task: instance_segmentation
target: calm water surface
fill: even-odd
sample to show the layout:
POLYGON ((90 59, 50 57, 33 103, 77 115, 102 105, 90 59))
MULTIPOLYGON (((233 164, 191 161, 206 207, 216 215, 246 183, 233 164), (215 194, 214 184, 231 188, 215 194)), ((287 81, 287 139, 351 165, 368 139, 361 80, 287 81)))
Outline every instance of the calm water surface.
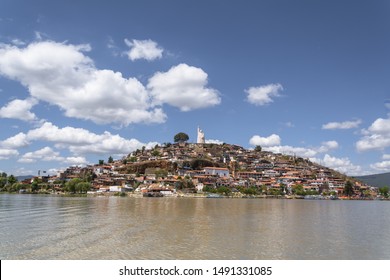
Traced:
POLYGON ((160 198, 82 197, 73 198, 52 196, 0 194, 0 259, 197 259, 383 259, 390 259, 390 202, 382 201, 329 201, 250 199, 160 198))

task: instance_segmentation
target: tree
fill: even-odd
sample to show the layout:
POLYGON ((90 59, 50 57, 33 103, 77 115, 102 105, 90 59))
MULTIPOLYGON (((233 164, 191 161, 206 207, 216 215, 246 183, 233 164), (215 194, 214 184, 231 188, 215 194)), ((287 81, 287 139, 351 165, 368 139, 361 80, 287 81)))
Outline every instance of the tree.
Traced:
POLYGON ((189 136, 185 133, 181 132, 177 134, 174 137, 174 142, 181 142, 179 143, 185 142, 189 140, 189 136))
POLYGON ((111 155, 108 159, 108 163, 113 163, 114 161, 112 156, 111 155))
POLYGON ((34 192, 38 191, 39 189, 39 182, 38 178, 34 178, 34 179, 31 185, 31 191, 34 192))
POLYGON ((299 184, 295 185, 292 188, 292 190, 293 194, 300 195, 305 195, 306 193, 304 189, 303 185, 299 184))
POLYGON ((101 160, 99 160, 99 165, 104 165, 104 160, 99 159, 101 160))
POLYGON ((8 184, 11 185, 12 185, 18 182, 18 180, 13 176, 15 175, 9 175, 8 178, 8 184))
POLYGON ((155 157, 159 157, 160 156, 160 152, 157 150, 153 150, 151 154, 151 155, 155 157))
POLYGON ((382 187, 378 189, 380 194, 384 197, 387 198, 389 195, 389 187, 387 186, 383 186, 385 187, 382 187))
POLYGON ((352 182, 348 180, 345 184, 344 189, 344 194, 347 194, 345 195, 350 196, 354 194, 353 185, 353 183, 352 182))
POLYGON ((76 187, 78 183, 82 182, 83 181, 79 178, 76 178, 72 179, 65 184, 65 189, 69 192, 75 193, 77 189, 76 187))
POLYGON ((253 149, 257 152, 261 152, 262 151, 262 147, 260 145, 256 145, 255 149, 253 149))
POLYGON ((76 184, 75 189, 77 191, 81 193, 83 193, 89 191, 91 187, 91 184, 87 182, 80 182, 76 184))

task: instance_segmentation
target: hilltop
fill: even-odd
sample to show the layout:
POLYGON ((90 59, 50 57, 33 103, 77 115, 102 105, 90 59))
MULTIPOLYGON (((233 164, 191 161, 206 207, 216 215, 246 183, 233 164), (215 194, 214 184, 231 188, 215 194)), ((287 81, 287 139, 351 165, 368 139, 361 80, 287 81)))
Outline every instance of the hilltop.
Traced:
POLYGON ((220 193, 237 196, 246 195, 277 196, 302 196, 307 195, 342 196, 346 195, 364 198, 376 196, 376 189, 366 185, 355 179, 301 157, 279 154, 261 150, 261 146, 249 151, 238 145, 222 144, 191 143, 181 142, 181 143, 157 145, 151 149, 141 148, 118 160, 113 160, 111 156, 107 162, 102 161, 98 164, 85 167, 70 167, 55 176, 34 178, 35 184, 33 188, 27 185, 32 184, 33 180, 25 180, 20 188, 30 189, 34 192, 41 190, 56 192, 68 191, 73 192, 137 192, 146 194, 151 193, 161 195, 176 195, 180 193, 220 193))

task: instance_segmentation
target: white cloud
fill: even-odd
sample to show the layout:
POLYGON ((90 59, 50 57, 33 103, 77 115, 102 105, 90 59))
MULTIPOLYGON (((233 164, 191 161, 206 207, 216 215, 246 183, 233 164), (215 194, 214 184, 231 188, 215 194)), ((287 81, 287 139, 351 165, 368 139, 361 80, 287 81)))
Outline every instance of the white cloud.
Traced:
POLYGON ((281 139, 278 135, 274 134, 271 135, 267 137, 262 137, 258 135, 253 136, 250 140, 249 143, 254 146, 261 145, 259 146, 265 147, 276 146, 280 145, 281 141, 281 139))
POLYGON ((278 153, 290 155, 294 155, 306 158, 309 158, 314 156, 318 154, 318 151, 315 150, 310 148, 298 147, 294 147, 286 145, 284 146, 277 146, 265 147, 264 150, 269 151, 274 153, 278 153))
POLYGON ((140 59, 144 59, 150 61, 161 58, 163 52, 163 48, 159 47, 157 43, 149 39, 150 40, 135 40, 135 39, 131 41, 127 39, 125 39, 125 41, 126 45, 130 47, 130 49, 127 53, 129 59, 133 61, 136 60, 140 59))
POLYGON ((20 39, 16 38, 11 40, 12 44, 19 46, 20 46, 26 45, 26 43, 20 39))
POLYGON ((390 160, 390 154, 384 154, 382 157, 382 159, 386 160, 390 160))
POLYGON ((378 162, 370 165, 371 168, 378 171, 383 172, 389 172, 390 170, 390 161, 381 161, 383 162, 378 162))
POLYGON ((361 174, 361 167, 353 164, 350 160, 349 158, 341 158, 333 157, 327 154, 326 154, 323 159, 322 159, 313 158, 309 159, 320 164, 338 171, 345 174, 350 175, 354 175, 361 174))
POLYGON ((295 155, 307 158, 313 157, 320 153, 324 153, 338 148, 339 146, 338 141, 329 141, 323 142, 321 146, 319 147, 308 148, 304 147, 295 147, 287 145, 281 145, 281 139, 279 135, 273 134, 267 137, 262 137, 258 135, 253 136, 249 142, 252 146, 261 145, 265 151, 269 151, 271 152, 291 155, 295 155))
POLYGON ((7 148, 16 149, 21 147, 25 147, 29 145, 30 143, 27 138, 27 135, 23 133, 20 133, 16 135, 8 138, 6 140, 0 141, 0 146, 3 147, 7 148))
POLYGON ((390 109, 390 99, 386 99, 388 100, 385 100, 385 107, 389 109, 390 109))
POLYGON ((51 161, 58 161, 63 160, 63 159, 58 152, 53 151, 50 147, 45 147, 41 149, 33 152, 31 152, 25 153, 18 161, 18 162, 27 163, 32 163, 38 161, 36 160, 51 161))
POLYGON ((41 149, 33 152, 31 152, 25 153, 18 161, 18 162, 25 163, 33 163, 39 161, 57 161, 69 164, 75 165, 88 164, 87 160, 83 157, 62 157, 59 152, 53 150, 53 149, 49 147, 45 147, 41 149))
POLYGON ((36 121, 37 119, 36 115, 34 113, 30 112, 31 108, 37 104, 38 102, 37 100, 33 98, 29 98, 24 100, 16 99, 10 102, 5 106, 1 108, 0 109, 0 118, 10 118, 17 119, 25 121, 36 121))
POLYGON ((384 119, 380 118, 375 120, 369 128, 363 131, 364 136, 356 143, 356 147, 358 151, 363 152, 361 151, 376 150, 374 149, 381 150, 390 146, 390 119, 384 119))
POLYGON ((81 128, 68 127, 60 128, 47 121, 41 127, 31 130, 27 134, 27 139, 34 141, 42 141, 53 142, 59 148, 66 148, 76 155, 82 155, 90 153, 97 154, 124 155, 143 147, 141 146, 151 147, 155 146, 158 142, 143 143, 135 139, 126 139, 118 135, 113 135, 109 132, 105 132, 102 134, 96 134, 81 128))
POLYGON ((202 69, 184 64, 180 64, 165 72, 159 72, 149 79, 149 82, 147 87, 150 91, 155 105, 161 105, 165 103, 178 108, 182 111, 188 111, 218 105, 221 101, 218 90, 206 87, 208 81, 207 79, 208 75, 202 69))
POLYGON ((89 120, 99 124, 116 123, 123 125, 128 125, 132 123, 162 123, 167 119, 161 108, 152 107, 150 97, 144 86, 136 78, 124 78, 121 73, 108 70, 100 70, 95 67, 93 61, 83 54, 92 48, 88 45, 75 45, 45 41, 30 44, 24 48, 4 45, 0 47, 0 74, 20 82, 27 87, 32 97, 60 107, 66 116, 89 120))
POLYGON ((273 98, 275 97, 279 97, 281 96, 279 92, 283 90, 283 88, 281 84, 270 84, 266 85, 257 87, 251 87, 244 91, 248 94, 247 99, 247 101, 252 104, 261 106, 266 105, 273 102, 273 98))
POLYGON ((318 148, 318 152, 320 153, 324 153, 329 151, 332 150, 337 149, 339 146, 338 142, 333 140, 334 141, 331 141, 323 142, 321 146, 318 148))
POLYGON ((15 149, 0 148, 0 160, 10 159, 12 157, 18 156, 19 154, 19 152, 15 149))
POLYGON ((215 139, 207 139, 206 138, 205 143, 210 144, 216 144, 221 145, 225 142, 215 139))
POLYGON ((322 129, 330 130, 341 129, 349 129, 356 128, 361 124, 361 120, 357 120, 353 121, 337 122, 330 122, 326 124, 322 125, 322 129))

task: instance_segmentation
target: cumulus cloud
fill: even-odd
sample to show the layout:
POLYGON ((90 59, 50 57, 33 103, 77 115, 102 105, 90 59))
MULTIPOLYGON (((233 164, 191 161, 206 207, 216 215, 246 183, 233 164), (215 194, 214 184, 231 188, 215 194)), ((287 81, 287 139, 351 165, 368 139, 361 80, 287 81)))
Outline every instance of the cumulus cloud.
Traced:
POLYGON ((50 147, 45 147, 41 149, 33 152, 31 152, 25 153, 18 161, 18 162, 27 163, 32 163, 38 161, 36 160, 51 161, 59 161, 64 159, 60 157, 60 153, 58 152, 53 151, 50 147))
POLYGON ((19 152, 15 149, 0 148, 0 160, 4 160, 9 159, 12 157, 18 156, 19 154, 19 152))
POLYGON ((337 149, 339 146, 338 142, 333 140, 334 141, 327 141, 322 143, 322 145, 318 148, 318 152, 320 153, 324 153, 329 151, 332 150, 337 149))
POLYGON ((375 120, 368 129, 363 130, 364 136, 356 143, 356 147, 358 151, 363 152, 361 151, 376 150, 382 150, 385 148, 390 146, 390 119, 384 119, 380 118, 375 120))
POLYGON ((388 109, 390 109, 390 99, 386 99, 388 100, 385 100, 385 107, 388 109))
POLYGON ((53 150, 53 149, 49 147, 45 147, 41 149, 33 152, 31 152, 25 153, 18 161, 18 162, 25 163, 33 163, 39 161, 57 161, 74 165, 78 165, 87 164, 87 160, 83 157, 62 157, 59 152, 53 150))
POLYGON ((208 75, 202 69, 184 64, 180 64, 173 67, 166 72, 158 72, 150 78, 147 87, 150 91, 154 105, 161 105, 165 103, 178 108, 182 111, 190 111, 196 109, 204 108, 220 104, 221 100, 218 90, 206 87, 208 75))
POLYGON ((130 49, 127 53, 129 59, 133 61, 136 60, 140 59, 144 59, 150 61, 161 58, 163 53, 163 48, 159 47, 157 43, 149 39, 150 40, 135 40, 135 39, 131 41, 127 39, 125 39, 125 41, 126 45, 130 47, 130 49))
MULTIPOLYGON (((61 108, 68 117, 79 118, 92 121, 99 124, 116 123, 123 125, 128 125, 132 123, 161 123, 166 120, 166 116, 162 109, 151 106, 150 96, 144 86, 136 78, 124 78, 121 73, 110 70, 100 70, 95 67, 93 61, 83 53, 91 50, 90 45, 75 45, 45 41, 32 43, 24 48, 19 48, 15 46, 4 45, 0 46, 0 74, 9 78, 20 82, 27 87, 31 95, 37 100, 44 101, 61 108)), ((29 115, 30 120, 35 116, 29 115)))
POLYGON ((16 99, 10 102, 6 105, 1 108, 0 109, 0 118, 9 118, 32 122, 30 121, 36 121, 37 119, 36 115, 29 110, 39 102, 34 98, 30 98, 24 100, 16 99))
POLYGON ((28 146, 30 143, 28 139, 27 140, 27 135, 24 133, 20 133, 16 135, 8 138, 2 141, 0 141, 0 147, 10 148, 13 149, 17 149, 19 148, 28 146))
POLYGON ((126 139, 118 135, 114 135, 109 132, 105 132, 102 134, 96 134, 85 129, 80 128, 68 127, 61 128, 49 122, 45 122, 41 127, 31 130, 27 134, 27 139, 31 141, 42 141, 53 142, 57 148, 66 148, 74 154, 77 155, 83 155, 91 153, 96 154, 124 155, 143 147, 141 146, 151 147, 155 146, 158 142, 143 143, 135 139, 126 139))
POLYGON ((350 175, 354 175, 361 174, 361 167, 352 163, 349 158, 341 158, 333 157, 328 154, 325 154, 323 158, 324 159, 312 158, 310 159, 315 162, 316 162, 325 166, 333 169, 345 174, 350 175))
POLYGON ((307 158, 313 157, 320 153, 324 153, 338 148, 339 146, 338 142, 333 140, 334 141, 329 141, 323 142, 321 146, 317 147, 309 147, 311 148, 303 147, 295 147, 287 145, 281 145, 281 139, 279 135, 273 134, 267 137, 263 137, 256 135, 251 138, 249 142, 253 147, 258 145, 262 146, 264 150, 276 153, 286 154, 291 155, 295 155, 307 158))
POLYGON ((244 91, 248 94, 247 97, 247 101, 252 104, 260 106, 266 105, 273 102, 273 98, 276 97, 281 97, 280 93, 283 89, 282 85, 280 84, 270 84, 266 85, 257 87, 251 87, 244 91))
POLYGON ((378 162, 370 165, 371 168, 378 171, 383 172, 389 172, 390 170, 390 161, 387 160, 387 161, 378 162))
POLYGON ((275 153, 279 153, 283 154, 301 156, 299 157, 309 158, 314 156, 318 154, 318 151, 315 150, 311 148, 300 147, 296 147, 285 145, 281 146, 277 146, 265 147, 265 150, 275 153))
POLYGON ((185 64, 181 64, 173 67, 167 72, 158 72, 150 78, 147 88, 138 80, 132 77, 126 78, 121 73, 106 69, 97 69, 92 59, 84 54, 91 50, 90 44, 76 45, 46 41, 39 41, 24 47, 20 47, 12 45, 0 45, 0 74, 10 79, 18 81, 29 90, 32 99, 14 101, 2 109, 3 116, 20 118, 32 120, 37 117, 28 110, 39 101, 43 101, 61 108, 66 116, 92 121, 98 124, 107 124, 114 123, 126 126, 135 123, 162 123, 166 121, 167 117, 161 107, 165 103, 179 108, 183 111, 187 111, 217 105, 222 101, 218 91, 207 87, 207 74, 202 69, 185 64), (27 107, 23 114, 19 111, 15 112, 9 109, 15 108, 16 101, 27 107))
POLYGON ((254 146, 261 145, 259 146, 265 147, 276 146, 280 145, 281 141, 281 140, 280 136, 273 134, 267 137, 262 137, 258 135, 253 136, 250 140, 249 143, 254 146))
POLYGON ((322 129, 328 130, 343 129, 349 129, 356 128, 361 124, 361 120, 357 120, 353 121, 337 122, 330 122, 326 124, 322 125, 322 129))
POLYGON ((214 139, 207 139, 206 138, 205 143, 210 144, 215 144, 222 145, 224 142, 220 140, 214 139))

